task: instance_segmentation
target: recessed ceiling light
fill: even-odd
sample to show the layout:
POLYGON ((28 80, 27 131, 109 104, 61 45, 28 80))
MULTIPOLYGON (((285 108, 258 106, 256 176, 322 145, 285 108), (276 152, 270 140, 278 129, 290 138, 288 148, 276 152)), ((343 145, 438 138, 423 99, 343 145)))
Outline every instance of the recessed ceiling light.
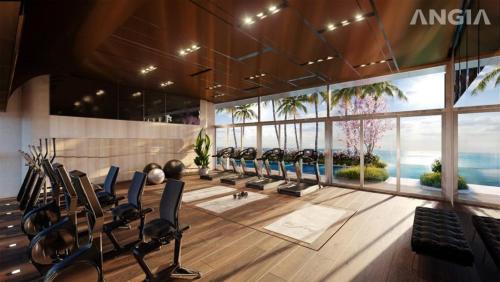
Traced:
POLYGON ((83 97, 82 100, 87 103, 91 103, 93 100, 91 96, 87 95, 83 97))
POLYGON ((8 247, 11 248, 15 247, 18 245, 16 243, 12 243, 11 245, 10 243, 8 247))
POLYGON ((75 103, 74 101, 74 106, 79 107, 81 104, 81 102, 77 101, 75 103))
POLYGON ((7 212, 4 214, 9 215, 13 214, 11 213, 13 212, 7 212))
POLYGON ((377 64, 385 63, 392 60, 393 59, 385 59, 383 60, 370 62, 370 63, 363 64, 355 66, 353 67, 356 68, 362 68, 370 66, 377 64))
POLYGON ((245 78, 245 80, 251 80, 266 76, 266 73, 261 73, 259 74, 258 74, 245 78))
POLYGON ((7 228, 9 229, 14 227, 14 225, 8 225, 7 228))
POLYGON ((157 69, 157 67, 152 65, 150 65, 146 67, 141 69, 140 72, 143 74, 147 74, 157 69))
POLYGON ((173 84, 174 84, 174 82, 169 80, 168 81, 162 82, 160 84, 161 87, 164 87, 169 86, 173 84))
POLYGON ((358 21, 363 20, 364 19, 363 15, 359 14, 355 16, 355 20, 358 21))
POLYGON ((323 62, 327 60, 330 60, 334 58, 334 56, 327 56, 327 57, 315 59, 316 60, 306 62, 301 64, 301 66, 310 65, 317 63, 319 63, 323 62))
POLYGON ((133 98, 134 97, 138 97, 142 95, 142 93, 138 91, 139 92, 136 92, 132 93, 133 98))
POLYGON ((182 49, 180 49, 178 53, 179 53, 180 56, 184 56, 200 49, 201 47, 197 44, 192 44, 190 47, 182 49))
POLYGON ((208 90, 213 90, 219 88, 223 87, 222 86, 221 84, 216 84, 212 86, 205 88, 208 90))
POLYGON ((346 26, 350 24, 351 23, 347 20, 345 20, 341 22, 342 26, 346 26))
POLYGON ((257 17, 261 18, 264 17, 264 13, 262 12, 261 12, 257 14, 257 17))
POLYGON ((275 5, 272 5, 268 8, 269 12, 274 13, 275 13, 279 10, 278 9, 275 5))
POLYGON ((105 93, 105 91, 101 89, 100 89, 96 91, 96 95, 99 96, 106 94, 105 93))
POLYGON ((12 275, 14 275, 18 274, 22 271, 20 269, 16 269, 12 271, 9 273, 12 275))
POLYGON ((328 30, 332 30, 336 29, 335 25, 334 24, 330 24, 327 26, 328 30))
POLYGON ((244 22, 245 24, 249 25, 254 23, 254 20, 253 22, 252 17, 245 17, 244 22))

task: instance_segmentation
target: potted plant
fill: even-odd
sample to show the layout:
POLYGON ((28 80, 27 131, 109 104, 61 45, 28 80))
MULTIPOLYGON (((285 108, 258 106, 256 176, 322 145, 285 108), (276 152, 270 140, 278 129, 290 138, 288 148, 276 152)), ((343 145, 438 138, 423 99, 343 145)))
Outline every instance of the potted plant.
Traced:
POLYGON ((197 156, 194 160, 194 163, 198 166, 200 175, 207 175, 209 170, 209 161, 210 155, 209 153, 211 145, 211 141, 209 137, 206 133, 204 128, 202 128, 199 133, 197 137, 194 145, 194 149, 197 156))

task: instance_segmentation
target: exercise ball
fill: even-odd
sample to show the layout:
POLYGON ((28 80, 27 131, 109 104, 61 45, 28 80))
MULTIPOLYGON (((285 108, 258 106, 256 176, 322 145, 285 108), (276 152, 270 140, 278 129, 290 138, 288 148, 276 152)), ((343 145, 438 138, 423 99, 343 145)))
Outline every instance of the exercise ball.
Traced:
POLYGON ((162 169, 161 165, 160 165, 156 163, 150 163, 148 164, 144 167, 143 172, 147 174, 152 170, 156 168, 158 169, 162 169))
POLYGON ((154 185, 163 183, 163 182, 165 179, 165 174, 163 170, 159 168, 152 168, 147 174, 147 182, 150 184, 154 184, 154 185))
POLYGON ((171 160, 166 163, 163 169, 166 178, 171 178, 179 180, 182 178, 184 169, 185 167, 183 163, 179 160, 171 160))

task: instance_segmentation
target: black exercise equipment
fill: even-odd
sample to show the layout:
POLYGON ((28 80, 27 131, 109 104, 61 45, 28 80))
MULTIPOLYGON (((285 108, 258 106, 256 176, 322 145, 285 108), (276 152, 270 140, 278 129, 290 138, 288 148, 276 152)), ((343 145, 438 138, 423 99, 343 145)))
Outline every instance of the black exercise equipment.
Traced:
MULTIPOLYGON (((21 229, 30 239, 42 230, 61 220, 61 211, 60 204, 61 206, 60 195, 61 181, 54 170, 53 166, 48 159, 43 159, 42 164, 44 174, 48 176, 51 184, 51 193, 52 195, 50 203, 43 204, 26 212, 23 216, 21 222, 21 229)), ((38 187, 34 193, 39 192, 41 187, 38 187)))
POLYGON ((322 188, 320 183, 319 166, 318 160, 319 158, 317 151, 312 149, 305 149, 295 153, 292 157, 295 168, 295 172, 297 177, 296 181, 290 181, 277 187, 278 193, 285 194, 299 197, 316 191, 322 188), (302 178, 302 163, 309 164, 313 164, 315 172, 315 180, 305 179, 302 178))
POLYGON ((233 175, 237 172, 236 167, 234 160, 232 157, 234 153, 234 148, 232 147, 228 147, 222 149, 218 151, 216 155, 212 155, 212 157, 217 157, 217 162, 221 163, 222 171, 211 172, 211 173, 204 175, 200 175, 200 179, 211 180, 228 176, 233 175), (231 164, 232 168, 229 168, 228 163, 229 161, 231 164))
POLYGON ((106 177, 102 188, 97 185, 92 185, 98 187, 96 194, 100 204, 103 209, 113 208, 118 204, 120 200, 124 199, 124 197, 117 197, 115 191, 115 186, 119 171, 119 167, 111 166, 106 177))
POLYGON ((51 266, 78 248, 79 245, 77 227, 78 200, 77 193, 64 166, 60 164, 54 164, 58 177, 61 181, 64 193, 65 201, 65 206, 67 210, 66 216, 54 224, 44 229, 33 237, 28 247, 28 256, 31 262, 41 274, 45 273, 51 266))
POLYGON ((188 269, 181 266, 181 239, 184 231, 188 230, 190 225, 179 225, 179 213, 184 186, 184 182, 173 179, 168 179, 161 198, 160 205, 160 218, 151 221, 144 226, 144 235, 151 240, 148 242, 142 242, 136 245, 133 251, 134 256, 137 261, 146 275, 146 281, 154 281, 160 278, 153 274, 151 270, 143 258, 151 252, 156 251, 162 246, 167 244, 174 239, 175 243, 173 265, 168 269, 171 269, 170 278, 195 279, 202 277, 199 272, 188 269))
POLYGON ((152 212, 152 208, 143 208, 142 201, 143 190, 146 184, 146 174, 141 172, 135 172, 130 186, 128 192, 128 203, 118 205, 118 206, 112 209, 113 221, 104 225, 103 227, 103 231, 108 237, 113 245, 115 253, 128 249, 137 243, 137 241, 127 246, 122 247, 117 240, 113 233, 114 230, 121 227, 127 227, 129 223, 140 220, 139 231, 139 240, 143 240, 143 230, 146 217, 146 214, 152 212))
POLYGON ((285 167, 284 158, 285 154, 284 150, 279 148, 275 148, 265 152, 261 157, 256 160, 264 162, 262 163, 266 171, 266 175, 262 176, 259 175, 259 179, 253 180, 246 183, 246 187, 251 188, 262 190, 275 188, 280 185, 286 182, 286 178, 287 174, 285 167), (280 171, 280 175, 273 175, 272 172, 269 161, 274 161, 278 162, 279 169, 280 171))
POLYGON ((90 242, 80 247, 61 261, 53 265, 47 272, 44 278, 45 282, 62 281, 83 281, 87 282, 94 281, 104 281, 102 266, 103 262, 102 253, 102 231, 104 215, 94 190, 86 174, 79 171, 72 171, 71 174, 72 181, 80 199, 84 203, 89 231, 90 242))
POLYGON ((239 159, 240 163, 240 167, 239 171, 236 166, 235 165, 235 170, 238 170, 238 173, 230 176, 221 178, 221 183, 236 185, 244 181, 251 180, 259 175, 257 161, 257 152, 255 148, 251 147, 242 150, 234 154, 233 160, 239 159), (247 159, 248 160, 252 161, 254 165, 255 172, 248 171, 246 164, 247 159))
POLYGON ((174 159, 169 161, 165 164, 165 165, 163 169, 166 178, 178 179, 178 180, 182 178, 185 167, 183 163, 179 160, 174 159))
POLYGON ((143 170, 144 173, 147 174, 152 170, 158 168, 158 169, 162 169, 161 165, 160 165, 156 163, 150 163, 146 165, 143 170))

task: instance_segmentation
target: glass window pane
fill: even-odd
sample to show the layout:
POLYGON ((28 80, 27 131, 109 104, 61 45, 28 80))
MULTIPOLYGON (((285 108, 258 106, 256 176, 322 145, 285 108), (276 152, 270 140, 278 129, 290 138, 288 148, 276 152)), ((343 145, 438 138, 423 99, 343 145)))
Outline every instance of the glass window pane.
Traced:
POLYGON ((420 116, 416 117, 407 117, 401 118, 400 123, 401 176, 401 192, 425 195, 441 196, 441 177, 440 166, 433 166, 436 162, 440 165, 441 157, 441 124, 442 116, 420 116))
POLYGON ((314 88, 301 90, 287 93, 286 95, 273 96, 261 98, 261 121, 288 120, 321 117, 327 117, 327 102, 326 86, 314 88), (274 108, 273 105, 273 100, 274 102, 274 108))
POLYGON ((353 87, 343 87, 344 84, 332 85, 331 90, 332 116, 380 113, 422 110, 433 109, 440 109, 444 107, 444 71, 428 74, 396 79, 353 87), (363 102, 368 99, 369 104, 365 105, 370 107, 357 107, 356 105, 363 102))
POLYGON ((479 106, 500 104, 500 92, 498 88, 495 84, 499 76, 498 71, 500 68, 500 57, 490 58, 482 59, 480 73, 476 77, 477 67, 477 61, 470 61, 466 65, 464 61, 460 64, 456 64, 456 82, 455 91, 459 98, 455 105, 457 107, 479 106))
POLYGON ((360 186, 360 170, 359 166, 360 142, 360 120, 350 120, 348 121, 343 121, 333 122, 332 129, 332 147, 333 169, 333 183, 339 185, 356 186, 360 186))
MULTIPOLYGON (((325 142, 324 138, 325 134, 324 130, 324 124, 325 123, 321 122, 316 123, 302 123, 302 149, 314 149, 318 152, 319 156, 319 171, 321 176, 325 176, 325 161, 324 154, 325 142)), ((303 164, 303 173, 305 178, 315 178, 314 166, 313 165, 303 164)))
POLYGON ((396 119, 372 119, 370 120, 364 120, 363 128, 364 132, 364 163, 365 167, 364 176, 364 187, 393 191, 397 191, 397 176, 396 172, 397 158, 397 136, 396 119))
POLYGON ((500 203, 500 112, 485 113, 460 114, 458 118, 458 173, 460 178, 458 187, 459 197, 461 199, 490 203, 500 203), (471 138, 471 136, 480 136, 480 138, 471 138))
POLYGON ((215 123, 216 125, 227 124, 237 124, 242 123, 257 122, 258 118, 258 109, 257 98, 253 98, 242 101, 238 101, 238 103, 227 105, 224 104, 216 107, 215 123))

